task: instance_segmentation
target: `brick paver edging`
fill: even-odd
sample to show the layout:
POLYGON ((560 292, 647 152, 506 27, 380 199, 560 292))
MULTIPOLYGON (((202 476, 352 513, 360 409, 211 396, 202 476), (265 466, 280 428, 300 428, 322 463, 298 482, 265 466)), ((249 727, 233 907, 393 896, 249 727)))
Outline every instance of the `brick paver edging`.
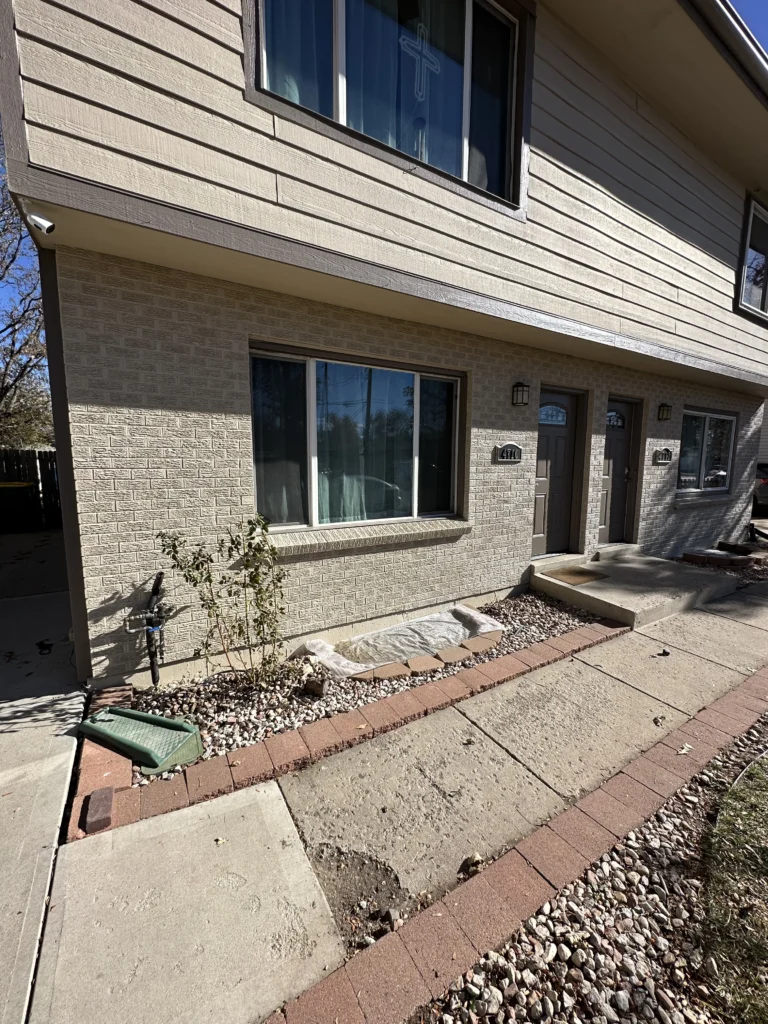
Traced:
MULTIPOLYGON (((210 799, 241 788, 265 782, 463 700, 543 666, 559 660, 629 631, 629 627, 604 619, 509 654, 464 669, 451 676, 425 683, 360 707, 272 736, 261 742, 191 765, 172 779, 154 781, 150 785, 132 788, 132 760, 86 738, 81 743, 78 781, 67 828, 67 842, 210 799)), ((133 695, 130 685, 101 689, 92 696, 89 714, 107 706, 130 706, 133 695)))
POLYGON ((347 963, 269 1017, 265 1024, 400 1024, 431 1001, 445 995, 450 984, 490 950, 500 948, 518 928, 563 886, 572 882, 628 832, 639 827, 707 763, 768 711, 768 666, 759 671, 618 772, 602 786, 542 826, 477 875, 407 921, 404 926, 352 957, 347 963), (679 753, 685 744, 690 747, 686 754, 679 753))

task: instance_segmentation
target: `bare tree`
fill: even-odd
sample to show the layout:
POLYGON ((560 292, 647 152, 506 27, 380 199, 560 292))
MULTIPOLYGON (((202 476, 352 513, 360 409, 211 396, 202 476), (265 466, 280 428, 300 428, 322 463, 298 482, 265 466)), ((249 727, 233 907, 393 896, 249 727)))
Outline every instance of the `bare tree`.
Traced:
POLYGON ((8 189, 2 138, 0 134, 0 447, 36 447, 53 443, 44 327, 37 252, 8 189))

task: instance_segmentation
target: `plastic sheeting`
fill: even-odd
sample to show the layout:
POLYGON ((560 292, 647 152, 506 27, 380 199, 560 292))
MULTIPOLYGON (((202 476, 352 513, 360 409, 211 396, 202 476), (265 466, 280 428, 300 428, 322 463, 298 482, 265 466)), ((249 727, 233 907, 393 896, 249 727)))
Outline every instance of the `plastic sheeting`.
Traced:
POLYGON ((463 605, 457 605, 449 610, 341 641, 334 646, 320 639, 308 640, 297 654, 314 654, 328 670, 342 678, 358 674, 385 664, 401 662, 420 655, 432 655, 441 648, 460 645, 463 640, 485 633, 504 629, 502 624, 490 617, 463 605))

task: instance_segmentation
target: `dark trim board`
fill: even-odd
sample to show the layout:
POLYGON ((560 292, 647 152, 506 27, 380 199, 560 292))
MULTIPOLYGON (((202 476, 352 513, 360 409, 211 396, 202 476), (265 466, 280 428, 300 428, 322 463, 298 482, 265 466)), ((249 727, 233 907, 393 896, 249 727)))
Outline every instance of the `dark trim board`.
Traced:
POLYGON ((516 220, 525 221, 527 217, 527 204, 535 29, 535 0, 498 0, 500 6, 518 21, 519 30, 517 45, 513 150, 511 161, 511 198, 506 200, 414 158, 408 157, 387 145, 354 129, 260 88, 260 35, 259 0, 243 0, 243 34, 245 85, 243 93, 245 99, 267 112, 382 160, 409 174, 414 175, 516 220))
POLYGON ((675 350, 660 344, 607 330, 406 272, 383 266, 315 246, 86 181, 82 179, 9 160, 15 194, 46 198, 45 202, 151 230, 364 285, 488 316, 498 320, 596 344, 604 350, 584 357, 606 362, 607 350, 622 352, 665 363, 666 371, 652 365, 644 367, 647 371, 675 376, 674 367, 706 385, 756 393, 768 398, 768 373, 764 375, 675 350), (706 380, 708 375, 719 377, 717 381, 706 380))
POLYGON ((74 642, 75 664, 78 682, 85 682, 92 674, 86 598, 77 509, 64 355, 59 303, 56 255, 54 250, 39 249, 41 285, 45 324, 52 409, 56 441, 56 459, 60 493, 64 541, 74 642))

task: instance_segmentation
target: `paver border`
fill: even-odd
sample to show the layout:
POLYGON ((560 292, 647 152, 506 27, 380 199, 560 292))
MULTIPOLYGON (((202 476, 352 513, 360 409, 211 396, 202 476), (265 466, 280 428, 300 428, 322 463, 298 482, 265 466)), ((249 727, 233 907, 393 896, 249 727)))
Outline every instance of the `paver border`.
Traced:
MULTIPOLYGON (((631 631, 629 626, 603 619, 511 653, 497 657, 358 707, 275 735, 267 739, 194 764, 168 780, 157 780, 146 786, 132 788, 132 760, 86 738, 82 740, 79 753, 78 778, 67 826, 67 843, 215 797, 231 791, 275 779, 346 748, 352 747, 548 664, 570 657, 579 652, 631 631)), ((89 714, 108 706, 131 706, 133 690, 129 684, 97 690, 90 699, 89 714)))
POLYGON ((410 918, 403 927, 353 956, 347 963, 269 1016, 264 1024, 400 1024, 431 1001, 447 994, 450 983, 473 967, 490 949, 498 948, 559 889, 579 878, 586 868, 612 849, 616 842, 643 823, 721 751, 768 713, 768 666, 762 668, 690 720, 709 727, 706 740, 681 727, 631 762, 605 783, 523 839, 515 847, 437 902, 410 918), (720 716, 721 730, 709 728, 710 712, 720 716), (338 1002, 329 998, 331 991, 345 994, 338 1002), (350 999, 350 988, 357 1002, 350 999))

